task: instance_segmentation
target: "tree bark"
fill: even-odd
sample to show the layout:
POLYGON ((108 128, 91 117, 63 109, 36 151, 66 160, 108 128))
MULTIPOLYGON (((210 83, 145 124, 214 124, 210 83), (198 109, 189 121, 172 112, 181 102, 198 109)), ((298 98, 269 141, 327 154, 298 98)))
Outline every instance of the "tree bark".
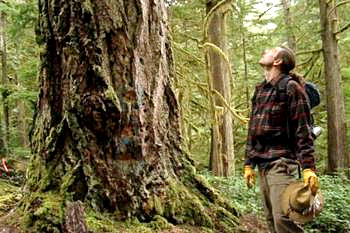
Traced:
MULTIPOLYGON (((220 176, 228 176, 232 173, 233 159, 233 143, 232 120, 231 114, 225 107, 220 97, 216 96, 214 97, 215 119, 213 119, 212 128, 211 152, 210 159, 210 167, 214 174, 220 176)), ((209 72, 211 84, 211 87, 223 96, 226 102, 230 103, 231 89, 227 66, 222 56, 216 51, 209 49, 209 72)), ((208 23, 208 41, 218 47, 224 52, 226 52, 226 12, 217 9, 213 14, 208 23)), ((207 3, 207 14, 220 2, 210 0, 207 3)))
POLYGON ((163 1, 121 1, 111 0, 87 1, 83 0, 67 1, 49 1, 39 0, 39 23, 40 33, 37 38, 47 47, 42 57, 40 98, 38 102, 31 139, 33 153, 27 174, 26 189, 37 194, 28 198, 25 208, 30 220, 30 226, 33 231, 40 232, 62 231, 70 226, 62 227, 65 213, 54 213, 55 207, 44 213, 36 210, 48 206, 47 201, 52 193, 61 194, 61 199, 56 199, 65 212, 69 203, 82 201, 84 205, 97 211, 111 212, 116 219, 123 220, 133 216, 142 221, 150 221, 155 216, 162 216, 170 222, 176 224, 187 223, 205 226, 229 232, 235 224, 234 210, 211 188, 197 175, 190 161, 180 148, 181 139, 179 123, 179 108, 172 87, 172 80, 174 73, 171 47, 168 35, 166 10, 163 1))
POLYGON ((17 100, 18 112, 18 119, 17 123, 18 123, 17 127, 18 131, 19 142, 22 147, 24 147, 28 148, 29 144, 30 146, 28 134, 28 129, 26 109, 25 103, 21 100, 19 100, 18 102, 17 100))
MULTIPOLYGON (((26 110, 26 106, 23 100, 17 100, 16 103, 18 111, 17 114, 17 118, 15 123, 17 127, 17 133, 19 141, 20 146, 28 148, 30 144, 29 142, 28 127, 26 110)), ((17 74, 17 70, 15 68, 14 73, 14 80, 17 85, 20 85, 17 74)), ((17 50, 16 53, 17 55, 17 50)))
POLYGON ((332 172, 349 167, 348 153, 346 149, 346 129, 345 116, 343 91, 341 84, 341 78, 339 57, 337 40, 335 32, 337 31, 336 25, 337 23, 336 9, 331 10, 334 5, 334 1, 329 1, 319 0, 320 8, 321 36, 323 44, 324 65, 326 85, 327 106, 328 128, 328 171, 332 172))
POLYGON ((5 31, 6 21, 6 15, 4 12, 0 12, 0 37, 1 55, 2 77, 2 81, 3 89, 1 95, 2 93, 2 134, 3 132, 2 141, 3 151, 4 151, 6 155, 8 153, 9 133, 9 111, 8 102, 7 98, 9 94, 8 85, 7 60, 7 56, 6 35, 5 31))
POLYGON ((292 17, 290 12, 290 8, 291 4, 290 0, 281 0, 282 2, 284 14, 285 30, 286 35, 286 39, 288 43, 288 47, 293 50, 295 51, 296 47, 296 40, 293 32, 292 17))

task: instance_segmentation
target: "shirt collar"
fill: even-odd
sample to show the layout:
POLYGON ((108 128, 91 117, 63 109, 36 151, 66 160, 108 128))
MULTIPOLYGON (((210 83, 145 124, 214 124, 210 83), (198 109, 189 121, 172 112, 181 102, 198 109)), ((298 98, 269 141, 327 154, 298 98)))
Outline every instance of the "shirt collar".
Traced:
POLYGON ((272 86, 275 86, 279 81, 282 77, 282 74, 280 74, 280 75, 276 77, 269 82, 272 86))
POLYGON ((280 74, 279 76, 269 82, 265 81, 267 80, 265 78, 261 83, 257 85, 258 89, 260 86, 260 88, 265 87, 275 87, 282 78, 284 78, 285 74, 280 74))

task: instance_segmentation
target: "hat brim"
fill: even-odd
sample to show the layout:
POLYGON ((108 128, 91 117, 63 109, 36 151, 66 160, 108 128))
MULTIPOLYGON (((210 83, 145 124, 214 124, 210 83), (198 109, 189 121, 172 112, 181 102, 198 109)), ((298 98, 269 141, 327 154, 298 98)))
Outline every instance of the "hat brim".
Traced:
POLYGON ((319 208, 316 208, 315 211, 305 215, 301 213, 294 210, 290 209, 289 200, 291 192, 296 189, 300 189, 304 187, 304 183, 299 181, 298 182, 294 182, 287 186, 281 197, 281 205, 282 213, 289 218, 294 221, 301 224, 306 223, 311 221, 322 211, 324 200, 322 193, 318 190, 315 196, 316 201, 320 204, 319 208))

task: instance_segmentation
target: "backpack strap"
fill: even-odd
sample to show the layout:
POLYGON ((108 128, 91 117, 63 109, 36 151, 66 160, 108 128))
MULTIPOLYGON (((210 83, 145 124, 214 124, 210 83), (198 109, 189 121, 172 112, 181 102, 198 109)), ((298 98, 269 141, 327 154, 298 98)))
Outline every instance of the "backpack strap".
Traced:
POLYGON ((287 86, 289 81, 293 78, 287 75, 283 75, 280 79, 277 84, 277 101, 280 102, 287 102, 288 98, 287 91, 287 86))
POLYGON ((276 87, 276 97, 277 102, 282 103, 284 103, 285 108, 286 108, 285 112, 286 116, 286 130, 288 139, 290 139, 290 131, 289 114, 288 116, 289 110, 288 99, 287 88, 288 82, 291 80, 293 80, 293 78, 287 75, 283 75, 278 82, 276 87))

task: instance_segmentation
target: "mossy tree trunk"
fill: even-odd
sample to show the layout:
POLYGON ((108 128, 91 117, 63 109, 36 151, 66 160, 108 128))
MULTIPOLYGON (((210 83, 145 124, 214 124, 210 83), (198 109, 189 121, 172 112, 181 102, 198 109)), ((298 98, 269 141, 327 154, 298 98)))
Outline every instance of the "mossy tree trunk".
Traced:
POLYGON ((328 129, 328 172, 335 172, 338 170, 343 170, 349 167, 349 154, 346 148, 346 127, 343 91, 341 83, 342 81, 340 69, 340 64, 337 39, 337 34, 336 34, 338 25, 336 12, 335 1, 329 1, 319 0, 320 8, 321 37, 323 46, 324 65, 326 85, 328 129))
POLYGON ((27 199, 25 210, 30 220, 27 224, 33 232, 60 232, 70 228, 63 225, 69 223, 64 216, 69 214, 70 204, 82 202, 86 206, 97 211, 111 212, 117 220, 124 220, 130 217, 136 217, 141 221, 151 221, 155 215, 160 216, 175 224, 188 223, 218 229, 223 232, 235 226, 235 212, 196 172, 190 161, 180 148, 179 108, 171 84, 174 71, 170 42, 168 37, 166 9, 163 1, 125 1, 108 0, 90 1, 85 0, 63 1, 49 1, 39 0, 39 24, 40 32, 37 39, 45 45, 40 75, 41 87, 31 138, 33 155, 28 169, 25 189, 32 194, 27 199), (60 206, 61 213, 54 213, 46 202, 56 193, 62 197, 50 203, 54 206, 60 206))
MULTIPOLYGON (((212 134, 210 160, 210 168, 216 176, 227 176, 231 175, 232 169, 234 164, 233 157, 233 134, 231 113, 227 109, 219 96, 215 96, 214 103, 215 119, 212 119, 212 134)), ((220 93, 227 103, 230 103, 231 89, 227 65, 222 55, 210 47, 208 59, 211 87, 219 93, 220 93)), ((224 8, 218 8, 210 17, 208 24, 208 41, 218 47, 224 52, 226 52, 226 20, 227 10, 224 8)), ((209 14, 211 11, 220 1, 216 0, 207 0, 207 13, 209 14)))

